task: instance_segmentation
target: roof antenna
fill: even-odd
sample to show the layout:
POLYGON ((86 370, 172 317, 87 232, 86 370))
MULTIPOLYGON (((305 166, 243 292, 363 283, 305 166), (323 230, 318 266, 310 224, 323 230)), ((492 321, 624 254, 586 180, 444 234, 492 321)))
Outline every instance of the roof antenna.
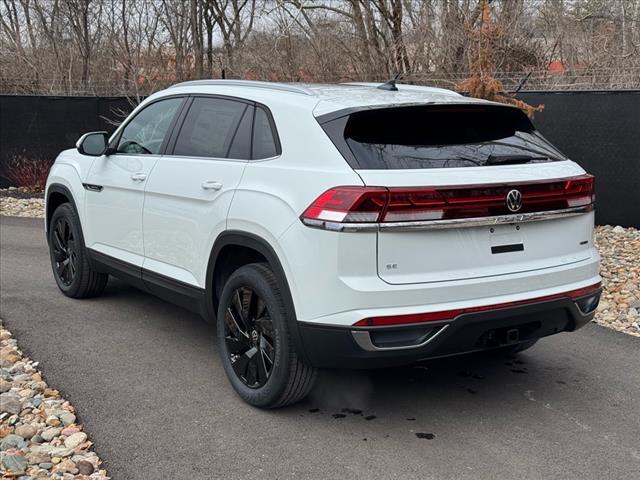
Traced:
POLYGON ((397 73, 393 79, 391 79, 384 83, 376 87, 378 89, 390 91, 398 91, 398 89, 396 85, 396 81, 400 78, 401 72, 397 73))

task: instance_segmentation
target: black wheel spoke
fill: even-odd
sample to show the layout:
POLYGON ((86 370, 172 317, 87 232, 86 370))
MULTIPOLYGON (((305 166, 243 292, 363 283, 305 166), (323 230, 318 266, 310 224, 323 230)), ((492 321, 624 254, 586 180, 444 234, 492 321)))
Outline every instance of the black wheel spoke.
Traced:
POLYGON ((75 276, 76 272, 75 255, 72 255, 70 258, 69 266, 70 274, 72 278, 75 276))
POLYGON ((242 379, 246 379, 247 372, 248 366, 251 360, 251 358, 246 354, 249 352, 245 352, 245 353, 237 357, 232 363, 233 368, 237 376, 242 379))
POLYGON ((234 318, 241 330, 248 333, 250 325, 249 324, 244 306, 243 295, 240 290, 236 290, 233 296, 233 299, 231 307, 235 310, 234 314, 236 314, 234 318))
POLYGON ((62 264, 62 268, 61 275, 62 280, 67 283, 70 281, 68 280, 69 274, 69 262, 67 258, 62 264))
POLYGON ((241 314, 237 311, 233 305, 230 305, 227 309, 228 318, 235 329, 239 334, 241 336, 248 338, 248 333, 246 327, 243 322, 241 314))
POLYGON ((54 265, 54 270, 60 282, 67 286, 72 284, 77 272, 77 257, 76 248, 70 223, 64 218, 58 218, 52 232, 52 254, 54 265))
POLYGON ((53 233, 54 249, 58 250, 58 252, 63 253, 65 252, 66 248, 64 247, 62 238, 61 238, 58 230, 56 228, 53 233))
POLYGON ((241 381, 250 388, 259 388, 265 385, 269 378, 274 367, 276 350, 273 338, 273 325, 265 301, 250 287, 240 287, 235 290, 228 301, 224 324, 225 328, 224 336, 226 352, 230 359, 234 372, 241 381))
POLYGON ((65 228, 63 220, 61 218, 56 225, 56 233, 60 240, 62 245, 66 246, 65 232, 65 228))
POLYGON ((257 308, 259 300, 259 296, 249 289, 247 307, 248 317, 254 320, 258 317, 257 312, 257 308))
POLYGON ((263 353, 262 349, 258 349, 258 350, 254 356, 257 369, 257 380, 259 384, 264 384, 268 378, 268 374, 267 367, 265 363, 264 353, 263 353))
POLYGON ((263 335, 261 335, 260 340, 260 349, 265 358, 265 359, 268 364, 268 366, 273 365, 274 361, 274 356, 275 350, 271 342, 263 335))
POLYGON ((57 272, 60 277, 61 279, 66 269, 66 264, 67 266, 66 260, 64 260, 60 262, 57 262, 56 267, 57 272))
POLYGON ((235 354, 239 354, 245 352, 249 347, 249 343, 247 338, 241 335, 237 337, 226 336, 225 340, 229 353, 235 354))

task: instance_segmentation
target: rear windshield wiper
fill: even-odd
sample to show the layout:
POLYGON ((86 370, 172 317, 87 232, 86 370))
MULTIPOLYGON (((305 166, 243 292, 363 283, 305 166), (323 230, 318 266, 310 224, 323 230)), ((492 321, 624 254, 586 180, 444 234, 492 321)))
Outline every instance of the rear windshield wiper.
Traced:
POLYGON ((499 165, 522 164, 527 163, 538 160, 549 160, 549 157, 543 156, 519 155, 506 155, 489 155, 486 161, 486 165, 499 165))

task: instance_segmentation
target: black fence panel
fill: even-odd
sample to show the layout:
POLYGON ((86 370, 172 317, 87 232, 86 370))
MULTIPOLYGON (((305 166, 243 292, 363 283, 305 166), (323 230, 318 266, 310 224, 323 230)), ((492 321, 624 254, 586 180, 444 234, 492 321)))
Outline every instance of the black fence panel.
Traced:
POLYGON ((134 106, 126 99, 121 97, 57 97, 35 96, 16 96, 0 95, 0 187, 6 187, 9 183, 6 177, 6 169, 9 162, 15 158, 39 159, 53 161, 61 150, 72 148, 82 134, 90 131, 103 130, 111 132, 116 128, 114 123, 122 120, 122 112, 130 112, 134 106))
MULTIPOLYGON (((544 103, 546 110, 536 115, 534 122, 541 132, 561 150, 588 171, 596 176, 597 208, 596 221, 601 224, 606 223, 640 227, 640 189, 636 185, 640 175, 640 91, 607 91, 603 92, 522 92, 519 97, 532 104, 544 103)), ((132 110, 133 105, 127 98, 113 97, 52 97, 0 95, 0 187, 8 186, 8 182, 4 176, 7 163, 17 155, 32 159, 54 159, 61 150, 72 147, 81 134, 94 130, 105 130, 111 133, 115 128, 114 123, 121 121, 123 114, 132 110)))
POLYGON ((545 104, 545 111, 535 114, 534 123, 544 136, 588 172, 596 176, 596 223, 640 227, 640 189, 638 185, 640 178, 640 91, 604 91, 600 92, 526 92, 519 95, 521 99, 533 105, 545 104))

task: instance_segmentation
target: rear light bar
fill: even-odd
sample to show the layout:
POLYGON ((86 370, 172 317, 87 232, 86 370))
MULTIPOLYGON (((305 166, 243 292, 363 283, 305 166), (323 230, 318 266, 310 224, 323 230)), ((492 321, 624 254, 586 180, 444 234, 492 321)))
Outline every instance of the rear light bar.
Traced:
MULTIPOLYGON (((563 298, 569 298, 573 301, 598 294, 601 288, 601 282, 593 285, 570 291, 531 299, 476 307, 472 307, 442 311, 425 313, 391 316, 372 317, 363 319, 355 323, 354 326, 363 327, 371 327, 397 325, 404 325, 440 321, 450 321, 461 315, 471 313, 475 313, 531 304, 546 301, 563 298)), ((582 313, 586 314, 591 312, 586 312, 581 309, 582 313)))
POLYGON ((388 223, 466 219, 562 210, 590 206, 594 203, 594 177, 587 174, 571 178, 547 181, 490 185, 476 185, 433 187, 381 187, 349 186, 335 187, 323 193, 305 210, 301 217, 303 222, 316 225, 320 222, 345 223, 388 223), (507 198, 515 189, 516 203, 508 203, 507 198))

